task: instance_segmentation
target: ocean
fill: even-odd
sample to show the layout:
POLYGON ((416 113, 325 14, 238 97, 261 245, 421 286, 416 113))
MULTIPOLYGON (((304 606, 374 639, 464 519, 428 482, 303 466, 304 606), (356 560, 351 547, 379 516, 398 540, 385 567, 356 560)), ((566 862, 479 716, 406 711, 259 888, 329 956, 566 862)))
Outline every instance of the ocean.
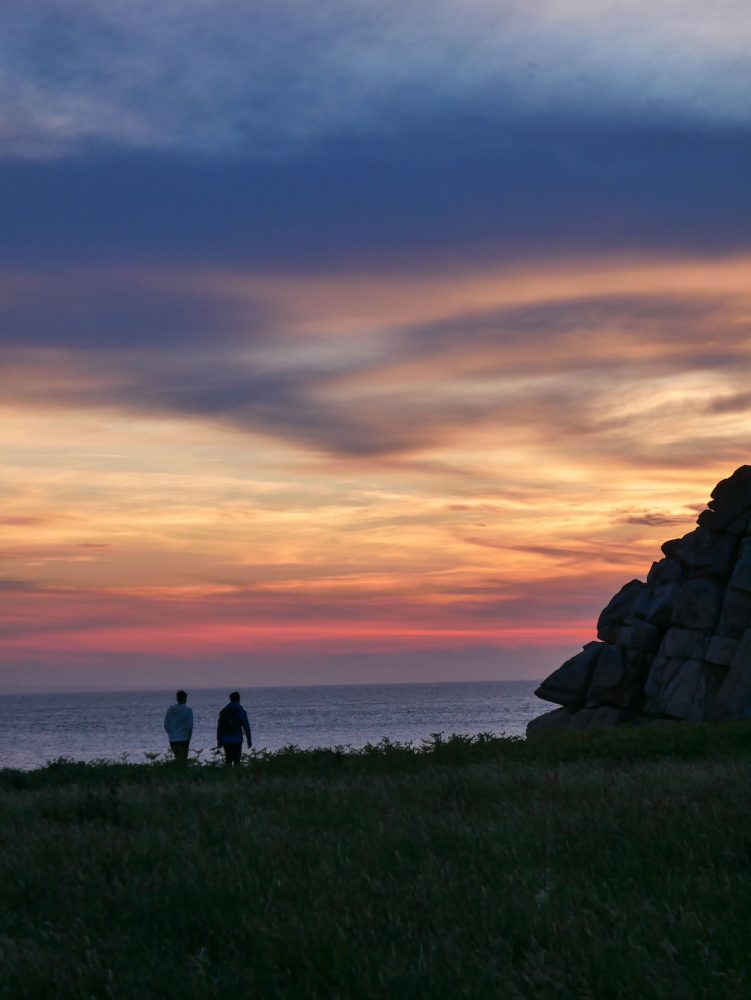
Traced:
MULTIPOLYGON (((250 717, 255 747, 273 750, 292 743, 304 748, 339 745, 357 747, 388 737, 391 741, 420 741, 434 733, 474 734, 485 731, 523 736, 527 722, 547 709, 533 694, 535 681, 475 682, 252 688, 241 691, 243 704, 250 717)), ((174 691, 143 691, 0 695, 0 767, 34 769, 60 757, 83 761, 102 759, 144 762, 147 754, 166 752, 167 742, 163 727, 164 712, 174 700, 174 691)), ((226 689, 189 690, 195 725, 191 749, 208 757, 215 740, 216 717, 228 698, 226 689)))

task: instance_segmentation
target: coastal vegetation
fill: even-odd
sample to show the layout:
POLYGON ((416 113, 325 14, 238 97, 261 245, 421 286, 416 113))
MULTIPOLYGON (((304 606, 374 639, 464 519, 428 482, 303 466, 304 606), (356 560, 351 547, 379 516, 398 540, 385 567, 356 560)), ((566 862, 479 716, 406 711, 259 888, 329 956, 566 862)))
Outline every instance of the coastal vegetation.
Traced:
POLYGON ((751 995, 747 915, 751 890, 751 723, 712 726, 669 723, 578 733, 531 741, 489 735, 436 737, 419 746, 382 742, 376 746, 253 754, 236 770, 198 760, 183 768, 171 762, 81 764, 61 759, 33 772, 0 770, 0 996, 13 997, 209 998, 213 997, 438 998, 501 996, 511 998, 739 998, 751 995))

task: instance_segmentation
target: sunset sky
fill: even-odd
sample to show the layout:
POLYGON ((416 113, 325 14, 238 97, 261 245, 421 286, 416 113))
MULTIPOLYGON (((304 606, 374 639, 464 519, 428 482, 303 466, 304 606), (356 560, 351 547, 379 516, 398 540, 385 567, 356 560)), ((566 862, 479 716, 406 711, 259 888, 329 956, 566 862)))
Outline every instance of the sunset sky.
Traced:
POLYGON ((597 612, 624 582, 645 575, 663 540, 689 531, 715 483, 751 459, 751 12, 748 0, 377 0, 4 0, 0 13, 0 690, 540 678, 593 637, 597 612))

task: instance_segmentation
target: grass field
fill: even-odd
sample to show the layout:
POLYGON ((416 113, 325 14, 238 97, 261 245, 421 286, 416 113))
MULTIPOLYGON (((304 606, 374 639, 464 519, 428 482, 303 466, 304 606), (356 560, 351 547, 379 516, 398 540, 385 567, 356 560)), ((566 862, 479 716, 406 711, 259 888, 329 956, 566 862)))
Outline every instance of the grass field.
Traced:
POLYGON ((360 753, 289 750, 256 759, 232 773, 215 766, 53 764, 35 772, 0 771, 0 996, 9 997, 211 998, 216 997, 429 998, 745 998, 751 996, 751 724, 712 727, 669 724, 533 742, 490 738, 437 740, 419 749, 383 744, 360 753))

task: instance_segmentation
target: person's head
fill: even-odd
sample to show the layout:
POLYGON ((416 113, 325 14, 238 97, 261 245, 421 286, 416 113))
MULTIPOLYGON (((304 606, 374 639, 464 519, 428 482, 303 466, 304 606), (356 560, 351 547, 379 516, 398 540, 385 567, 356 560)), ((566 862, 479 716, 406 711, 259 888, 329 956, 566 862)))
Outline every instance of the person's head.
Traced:
POLYGON ((185 704, 187 700, 187 693, 181 689, 176 692, 176 700, 178 704, 185 704))
POLYGON ((229 698, 230 702, 239 703, 240 701, 240 695, 238 691, 234 691, 229 694, 229 698))

